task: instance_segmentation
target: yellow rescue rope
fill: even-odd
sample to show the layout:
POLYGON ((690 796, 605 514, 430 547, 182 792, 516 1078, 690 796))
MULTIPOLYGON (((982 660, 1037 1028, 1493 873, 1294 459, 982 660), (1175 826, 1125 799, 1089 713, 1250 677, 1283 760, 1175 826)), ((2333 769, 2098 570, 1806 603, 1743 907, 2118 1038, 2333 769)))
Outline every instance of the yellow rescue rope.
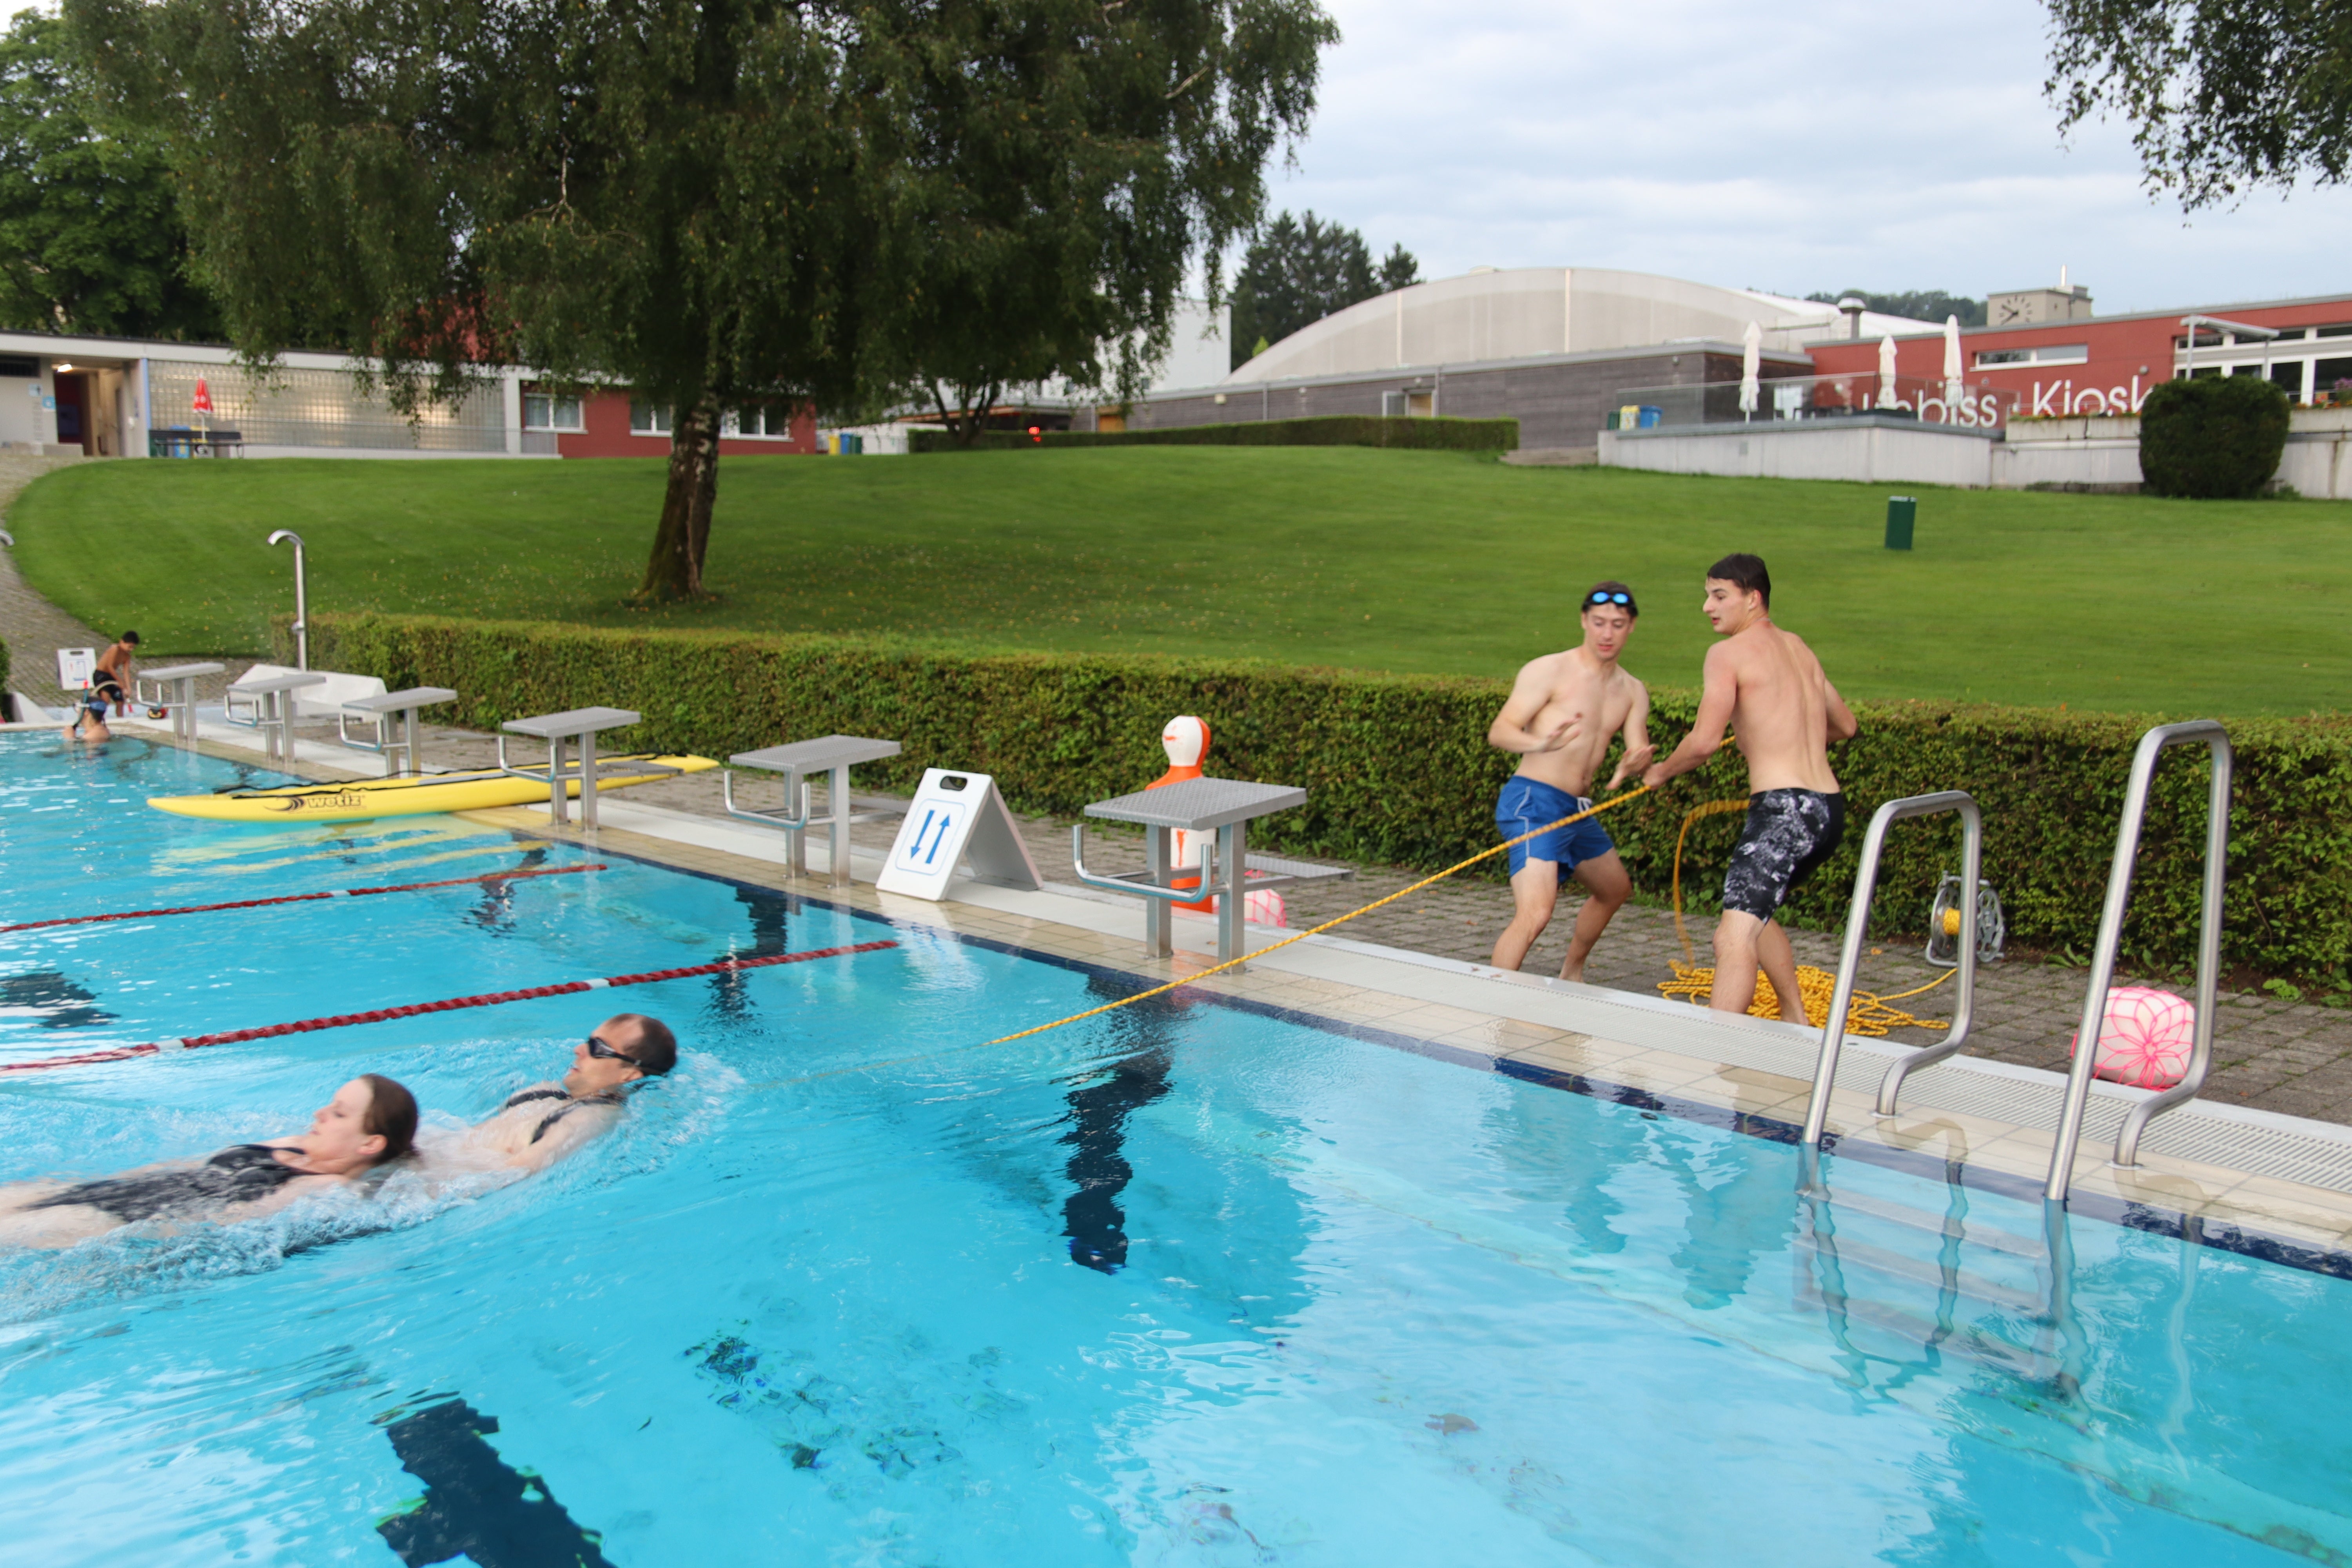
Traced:
POLYGON ((1641 786, 1479 852, 1394 893, 1253 952, 1117 1001, 984 1043, 991 1046, 1007 1043, 1055 1029, 1177 990, 1333 929, 1418 891, 1518 845, 1631 801, 1648 792, 1648 786, 1641 786))
MULTIPOLYGON (((1675 977, 1658 984, 1657 990, 1666 996, 1686 998, 1696 1005, 1711 997, 1715 972, 1711 966, 1699 966, 1684 921, 1681 875, 1685 845, 1691 827, 1703 817, 1747 809, 1744 797, 1703 804, 1685 816, 1677 837, 1672 883, 1674 918, 1685 960, 1670 963, 1675 977)), ((1886 1004, 1921 994, 1950 978, 1950 970, 1925 985, 1887 997, 1857 990, 1850 999, 1845 1034, 1881 1037, 1895 1027, 1913 1027, 1933 1030, 1948 1029, 1948 1021, 1924 1020, 1886 1004)), ((1817 966, 1799 965, 1800 999, 1809 1022, 1817 1027, 1826 1020, 1834 992, 1835 975, 1817 966)), ((1779 997, 1769 978, 1760 970, 1748 1016, 1775 1019, 1782 1016, 1779 997)))

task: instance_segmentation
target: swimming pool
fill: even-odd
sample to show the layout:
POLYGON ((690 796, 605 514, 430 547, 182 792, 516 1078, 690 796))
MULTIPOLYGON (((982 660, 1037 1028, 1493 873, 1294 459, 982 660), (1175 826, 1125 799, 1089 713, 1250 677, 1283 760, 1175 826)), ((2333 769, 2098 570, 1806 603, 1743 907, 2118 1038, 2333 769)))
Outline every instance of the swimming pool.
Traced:
MULTIPOLYGON (((888 952, 0 1079, 0 1179, 101 1173, 298 1127, 338 1082, 362 1069, 400 1078, 443 1122, 481 1116, 618 1006, 677 1025, 686 1056, 614 1135, 541 1179, 436 1201, 395 1191, 224 1230, 0 1257, 0 1472, 10 1479, 12 1563, 398 1563, 467 1553, 476 1563, 2257 1563, 2352 1554, 2345 1405, 2352 1282, 2144 1231, 2077 1221, 2070 1319, 2052 1329, 2038 1208, 1910 1173, 1832 1159, 1828 1213, 1796 1202, 1794 1152, 1643 1100, 1559 1092, 1264 1010, 1175 998, 990 1051, 954 1048, 1131 990, 1132 981, 603 853, 607 870, 511 884, 0 935, 0 1062, 544 983, 892 938, 888 952)), ((423 879, 586 858, 445 819, 286 829, 224 827, 146 812, 144 795, 230 783, 229 765, 126 741, 96 759, 42 736, 0 735, 0 921, 423 879)))

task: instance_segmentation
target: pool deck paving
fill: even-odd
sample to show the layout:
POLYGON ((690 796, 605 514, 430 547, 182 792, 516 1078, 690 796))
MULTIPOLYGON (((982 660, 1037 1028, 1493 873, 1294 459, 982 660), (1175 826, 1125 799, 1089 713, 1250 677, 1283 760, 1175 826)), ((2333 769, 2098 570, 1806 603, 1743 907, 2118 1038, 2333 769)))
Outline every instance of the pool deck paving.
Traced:
MULTIPOLYGON (((1624 989, 1496 971, 1482 962, 1506 892, 1488 883, 1402 902, 1397 924, 1366 921, 1255 957, 1242 970, 1189 981, 1187 993, 1217 994, 1408 1050, 1790 1142, 1805 1114, 1819 1032, 1773 1021, 1727 1018, 1655 994, 1654 977, 1676 947, 1670 915, 1643 909, 1605 943, 1592 980, 1623 977, 1624 989)), ((1023 825, 1046 886, 1032 892, 959 881, 941 903, 879 894, 871 884, 893 835, 889 822, 865 825, 855 837, 856 881, 845 889, 830 884, 823 843, 812 838, 806 879, 791 875, 783 834, 719 816, 715 773, 636 786, 604 798, 600 832, 551 825, 544 805, 475 813, 472 819, 520 834, 593 843, 598 849, 771 888, 1157 984, 1199 974, 1213 964, 1213 922, 1180 912, 1172 958, 1146 955, 1136 900, 1067 883, 1068 825, 1041 818, 1023 825)), ((2072 1210, 2159 1230, 2189 1226, 2258 1252, 2298 1249, 2326 1269, 2352 1274, 2352 1128, 2210 1093, 2151 1124, 2137 1167, 2116 1169, 2107 1160, 2117 1126, 2144 1092, 2095 1082, 2073 1174, 2072 1210)), ((1971 1052, 1914 1074, 1896 1117, 1877 1118, 1872 1106, 1880 1076, 1908 1042, 1846 1037, 1827 1121, 1839 1155, 1966 1178, 2022 1198, 2040 1192, 2063 1080, 2042 1064, 1971 1052)), ((2008 1016, 2025 1048, 2070 1025, 2080 975, 2021 963, 1988 973, 1985 1000, 2022 995, 2008 1016)), ((1411 873, 1370 868, 1356 879, 1293 899, 1294 927, 1409 883, 1411 873)), ((2254 1031, 2288 1004, 2235 998, 2221 1052, 2242 1085, 2247 1049, 2230 1041, 2252 1034, 2273 1056, 2296 1050, 2254 1031)), ((373 760, 306 740, 298 765, 320 779, 376 773, 373 760)), ((1889 992, 1933 976, 1914 956, 1891 948, 1868 960, 1866 984, 1889 992)), ((481 734, 437 730, 427 760, 440 766, 478 765, 491 742, 481 734)), ((250 733, 206 724, 205 750, 251 761, 250 733)), ((1088 855, 1113 866, 1136 858, 1136 843, 1105 834, 1088 855)), ((1279 928, 1250 927, 1254 952, 1297 934, 1279 928)), ((1804 933, 1803 957, 1826 957, 1830 939, 1804 933)), ((2315 1025, 2345 1032, 2337 1014, 2304 1007, 2315 1025)), ((2304 1051, 2340 1061, 2341 1046, 2304 1051)))
MULTIPOLYGON (((2225 994, 2207 1099, 2352 1125, 2352 1012, 2259 993, 2225 994)), ((2063 1074, 2083 1005, 2087 973, 2065 965, 2017 959, 1983 966, 1978 979, 1977 1016, 1967 1048, 1972 1055, 2063 1074)), ((1485 966, 1511 907, 1507 885, 1464 876, 1437 885, 1348 924, 1342 933, 1359 941, 1485 966)), ((1671 910, 1629 903, 1596 948, 1584 980, 1604 988, 1654 995, 1685 956, 1671 910)), ((1866 948, 1859 989, 1890 996, 1943 980, 1934 991, 1896 1005, 1925 1019, 1948 1020, 1955 981, 1923 960, 1916 942, 1866 948)), ((1358 863, 1352 879, 1287 889, 1288 926, 1305 930, 1406 888, 1427 873, 1358 863)), ((717 773, 708 773, 637 787, 620 799, 714 816, 722 815, 717 773)), ((1074 883, 1068 817, 1023 817, 1023 837, 1048 881, 1074 883)), ((1565 954, 1576 903, 1564 898, 1559 913, 1521 967, 1530 974, 1556 975, 1565 954)), ((1141 868, 1140 837, 1090 822, 1091 856, 1113 872, 1141 868)), ((1840 936, 1800 930, 1790 932, 1801 963, 1835 971, 1840 936)), ((452 753, 476 766, 489 760, 488 742, 443 731, 452 753)), ((1710 965, 1711 921, 1702 916, 1685 921, 1697 963, 1710 965)), ((853 842, 877 850, 889 845, 895 823, 858 826, 853 842)), ((1923 1046, 1941 1038, 1940 1031, 1902 1029, 1889 1036, 1897 1042, 1923 1046)))

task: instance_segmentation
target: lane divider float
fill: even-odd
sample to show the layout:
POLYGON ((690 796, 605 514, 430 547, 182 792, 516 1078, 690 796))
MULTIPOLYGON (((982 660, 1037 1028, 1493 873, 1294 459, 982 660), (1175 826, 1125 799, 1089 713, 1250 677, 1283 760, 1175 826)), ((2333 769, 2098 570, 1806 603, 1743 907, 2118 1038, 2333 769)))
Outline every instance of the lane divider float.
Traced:
POLYGON ((897 941, 877 942, 771 956, 737 958, 700 964, 466 996, 263 1026, 152 1042, 20 1062, 0 1064, 0 1074, 109 1062, 157 1054, 171 1048, 195 1048, 411 1017, 419 1016, 685 978, 755 969, 897 948, 897 941))
POLYGON ((345 898, 355 898, 468 885, 488 885, 529 879, 601 870, 608 867, 599 863, 549 868, 515 869, 469 877, 398 885, 333 889, 259 899, 61 918, 0 925, 0 934, 92 923, 229 910, 345 898))

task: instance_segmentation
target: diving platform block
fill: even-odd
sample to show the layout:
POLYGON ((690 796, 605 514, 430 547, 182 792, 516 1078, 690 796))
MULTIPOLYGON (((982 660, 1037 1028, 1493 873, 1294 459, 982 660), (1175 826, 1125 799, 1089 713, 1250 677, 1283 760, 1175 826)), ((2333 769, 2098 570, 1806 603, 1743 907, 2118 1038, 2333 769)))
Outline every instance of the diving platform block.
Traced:
POLYGON ((639 712, 600 706, 508 721, 501 730, 544 741, 550 751, 545 769, 511 765, 507 759, 505 734, 498 736, 498 765, 501 773, 548 784, 551 823, 567 821, 567 784, 576 780, 578 784, 581 826, 593 831, 597 826, 597 789, 600 782, 625 777, 668 776, 685 771, 668 764, 632 760, 598 761, 595 739, 601 731, 632 726, 641 721, 639 712), (575 754, 566 760, 567 747, 575 754))
POLYGON ((181 744, 192 744, 196 737, 194 685, 198 678, 223 673, 226 667, 218 662, 199 662, 159 668, 136 674, 133 683, 134 705, 165 708, 170 716, 173 739, 181 744), (140 689, 152 682, 156 691, 152 698, 143 694, 140 689))
POLYGON ((845 887, 851 883, 850 826, 905 815, 903 805, 877 803, 856 811, 850 794, 849 769, 857 764, 899 755, 903 746, 896 741, 836 734, 732 754, 729 765, 782 773, 785 805, 777 808, 758 808, 739 805, 733 795, 733 772, 722 773, 722 801, 728 815, 788 834, 791 874, 806 877, 806 830, 814 826, 828 829, 830 884, 845 887), (812 816, 808 775, 829 773, 827 816, 812 816))
POLYGON ((455 701, 458 694, 451 689, 419 687, 351 700, 338 712, 338 734, 341 744, 352 749, 373 752, 385 756, 386 777, 421 773, 416 731, 418 709, 455 701), (373 740, 352 735, 349 723, 355 719, 373 725, 373 740), (394 753, 399 755, 399 766, 394 766, 394 753))
POLYGON ((1306 804, 1307 791, 1301 787, 1202 777, 1094 803, 1085 808, 1085 816, 1139 825, 1146 829, 1146 869, 1137 873, 1097 874, 1085 864, 1085 823, 1073 824, 1074 873, 1084 885, 1144 899, 1146 953, 1159 958, 1173 954, 1171 907, 1217 897, 1218 961, 1230 963, 1244 955, 1244 898, 1247 891, 1352 877, 1353 869, 1247 854, 1246 833, 1248 822, 1306 804), (1213 851, 1202 864, 1198 886, 1171 887, 1173 875, 1192 876, 1192 868, 1171 865, 1171 832, 1214 833, 1213 851))
POLYGON ((296 691, 324 683, 329 677, 320 672, 293 671, 257 677, 250 671, 230 688, 231 696, 247 704, 253 716, 247 721, 261 736, 265 760, 286 763, 292 762, 293 727, 296 717, 296 691))

